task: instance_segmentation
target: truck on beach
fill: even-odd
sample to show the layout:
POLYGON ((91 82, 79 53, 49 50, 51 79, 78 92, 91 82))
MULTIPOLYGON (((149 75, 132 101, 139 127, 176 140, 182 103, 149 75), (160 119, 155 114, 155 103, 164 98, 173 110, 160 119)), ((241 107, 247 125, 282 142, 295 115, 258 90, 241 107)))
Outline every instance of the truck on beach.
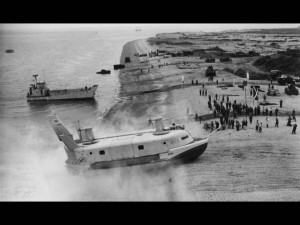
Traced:
POLYGON ((34 83, 30 84, 29 91, 27 94, 27 101, 40 101, 57 100, 61 100, 82 99, 90 99, 94 98, 95 93, 98 87, 98 85, 94 85, 90 87, 85 86, 84 88, 71 89, 67 89, 51 90, 47 87, 46 81, 40 82, 37 81, 37 76, 39 75, 33 75, 34 79, 34 83))
POLYGON ((100 169, 138 165, 145 164, 151 164, 155 166, 162 165, 184 163, 194 160, 200 156, 205 150, 208 144, 208 138, 192 137, 188 131, 186 131, 183 125, 173 124, 169 127, 165 127, 161 117, 149 120, 149 125, 153 124, 153 129, 146 130, 112 136, 103 137, 99 138, 95 138, 93 133, 92 128, 77 128, 79 139, 74 140, 73 136, 67 129, 57 115, 54 113, 49 116, 50 122, 59 140, 64 143, 64 147, 67 157, 66 164, 76 168, 89 169, 100 169))

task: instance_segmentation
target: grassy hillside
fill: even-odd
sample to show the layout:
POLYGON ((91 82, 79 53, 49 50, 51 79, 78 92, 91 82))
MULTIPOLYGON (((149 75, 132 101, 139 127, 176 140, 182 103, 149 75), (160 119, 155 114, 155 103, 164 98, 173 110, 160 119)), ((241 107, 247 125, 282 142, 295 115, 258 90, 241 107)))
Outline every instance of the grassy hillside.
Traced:
POLYGON ((280 55, 280 56, 275 58, 263 57, 259 58, 254 64, 255 66, 262 67, 269 70, 280 70, 284 73, 293 75, 300 76, 300 58, 299 56, 295 57, 284 55, 280 55))

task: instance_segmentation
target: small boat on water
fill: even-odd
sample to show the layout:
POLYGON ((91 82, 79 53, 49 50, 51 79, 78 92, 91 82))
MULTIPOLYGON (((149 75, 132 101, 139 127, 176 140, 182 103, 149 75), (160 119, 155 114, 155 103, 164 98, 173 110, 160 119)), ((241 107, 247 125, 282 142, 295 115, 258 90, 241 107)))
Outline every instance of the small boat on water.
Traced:
POLYGON ((56 114, 49 115, 51 124, 60 141, 65 144, 64 148, 68 158, 66 164, 77 167, 92 169, 100 169, 116 167, 130 166, 144 164, 168 163, 177 164, 191 161, 199 157, 205 150, 208 144, 208 138, 194 138, 185 130, 184 126, 173 123, 172 126, 165 128, 161 117, 156 118, 148 121, 156 128, 136 132, 113 136, 95 138, 91 127, 82 129, 79 127, 77 131, 80 139, 74 140, 72 134, 70 133, 56 114))
POLYGON ((110 70, 106 70, 102 69, 101 71, 96 72, 96 74, 109 74, 112 72, 110 70))
POLYGON ((60 100, 81 99, 90 99, 94 98, 95 93, 98 87, 98 85, 93 85, 92 87, 88 87, 86 86, 83 88, 70 89, 50 90, 47 86, 45 81, 43 82, 38 82, 37 80, 37 76, 39 75, 33 75, 34 79, 35 77, 34 83, 30 84, 29 91, 27 94, 27 101, 35 101, 60 100))
POLYGON ((4 52, 9 53, 13 53, 15 51, 12 49, 8 49, 4 52))

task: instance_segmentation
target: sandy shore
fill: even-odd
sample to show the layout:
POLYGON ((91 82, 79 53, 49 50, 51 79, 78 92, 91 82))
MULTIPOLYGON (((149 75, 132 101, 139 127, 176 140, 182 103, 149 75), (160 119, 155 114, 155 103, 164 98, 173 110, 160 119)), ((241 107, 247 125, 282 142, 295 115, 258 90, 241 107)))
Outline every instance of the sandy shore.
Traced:
MULTIPOLYGON (((217 132, 210 136, 209 144, 204 154, 194 163, 181 166, 185 168, 185 177, 173 177, 175 184, 178 179, 185 181, 185 187, 193 197, 188 200, 219 201, 283 201, 287 200, 296 201, 300 200, 300 155, 299 151, 300 141, 299 128, 296 135, 291 134, 292 128, 286 126, 287 115, 291 115, 291 110, 296 109, 296 115, 300 116, 300 103, 299 96, 289 96, 284 93, 284 87, 274 83, 274 87, 280 91, 281 96, 267 96, 267 101, 278 104, 266 107, 274 111, 277 107, 279 111, 279 128, 274 127, 275 117, 269 117, 270 128, 263 128, 263 132, 259 134, 254 129, 256 119, 265 124, 265 116, 254 117, 253 122, 246 130, 238 131, 230 129, 217 132), (280 99, 283 99, 283 107, 279 108, 280 99)), ((212 112, 207 107, 208 96, 199 96, 199 90, 204 82, 209 95, 230 95, 230 101, 245 102, 245 91, 237 86, 244 78, 235 77, 230 73, 223 71, 224 63, 215 63, 213 67, 219 70, 218 76, 214 78, 214 82, 208 82, 204 72, 209 64, 192 57, 161 58, 159 63, 158 58, 142 63, 133 55, 138 52, 142 53, 156 50, 144 40, 137 40, 127 43, 123 48, 122 55, 120 61, 123 65, 126 57, 130 57, 132 62, 126 64, 126 68, 120 71, 119 77, 121 86, 118 103, 108 111, 104 118, 103 122, 116 126, 122 132, 132 131, 138 129, 148 129, 148 119, 158 116, 166 118, 165 125, 169 125, 173 121, 183 123, 193 136, 205 136, 210 135, 203 128, 203 124, 194 121, 192 115, 196 112, 201 115, 205 115, 208 122, 212 119, 212 112), (176 66, 184 61, 194 63, 199 66, 194 69, 180 69, 176 66), (223 90, 215 84, 217 78, 220 84, 235 81, 236 85, 223 90), (191 85, 192 79, 199 82, 199 86, 191 85), (180 83, 183 75, 185 80, 183 87, 180 83), (169 64, 159 68, 159 64, 169 64), (191 115, 187 117, 187 107, 191 115)), ((250 80, 250 84, 260 85, 262 90, 267 91, 269 82, 250 80)), ((256 106, 258 102, 254 102, 247 88, 246 91, 246 102, 252 106, 256 106)), ((233 59, 240 62, 244 59, 233 59)), ((237 118, 241 121, 245 116, 237 118)), ((262 94, 258 100, 262 100, 262 94)))

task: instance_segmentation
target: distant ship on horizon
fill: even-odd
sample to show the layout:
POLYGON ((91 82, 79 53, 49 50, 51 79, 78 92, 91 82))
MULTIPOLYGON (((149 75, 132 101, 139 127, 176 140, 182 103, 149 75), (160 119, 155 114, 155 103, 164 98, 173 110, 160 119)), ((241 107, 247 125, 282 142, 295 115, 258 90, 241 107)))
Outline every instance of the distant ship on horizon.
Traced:
POLYGON ((98 87, 98 85, 94 85, 90 87, 85 86, 84 88, 71 89, 67 89, 51 90, 47 87, 46 82, 38 82, 37 80, 37 76, 39 75, 33 75, 34 79, 35 77, 34 83, 30 84, 29 91, 27 94, 27 101, 31 101, 56 100, 60 100, 81 99, 90 99, 94 98, 95 93, 98 87))

